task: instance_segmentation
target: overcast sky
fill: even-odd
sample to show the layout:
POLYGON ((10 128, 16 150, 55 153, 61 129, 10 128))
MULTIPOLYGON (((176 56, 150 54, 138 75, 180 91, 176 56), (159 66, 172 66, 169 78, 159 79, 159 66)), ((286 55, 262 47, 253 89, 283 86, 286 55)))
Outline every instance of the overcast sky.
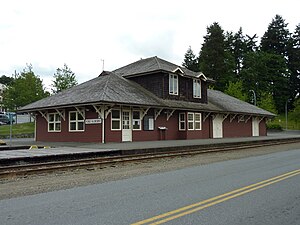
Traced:
POLYGON ((33 66, 34 72, 42 78, 45 85, 49 87, 53 75, 58 67, 62 67, 65 62, 76 75, 79 83, 98 76, 102 70, 102 59, 104 59, 104 69, 109 71, 140 59, 155 56, 168 60, 176 64, 181 65, 185 53, 189 46, 198 54, 206 31, 206 27, 217 21, 225 31, 237 31, 241 26, 245 34, 252 35, 256 34, 261 37, 276 14, 281 15, 289 25, 289 30, 293 32, 296 25, 300 23, 300 0, 253 0, 249 1, 237 0, 211 0, 207 1, 195 0, 173 1, 165 0, 112 0, 100 1, 86 0, 82 1, 72 0, 0 0, 0 75, 10 75, 23 69, 30 62, 33 66))

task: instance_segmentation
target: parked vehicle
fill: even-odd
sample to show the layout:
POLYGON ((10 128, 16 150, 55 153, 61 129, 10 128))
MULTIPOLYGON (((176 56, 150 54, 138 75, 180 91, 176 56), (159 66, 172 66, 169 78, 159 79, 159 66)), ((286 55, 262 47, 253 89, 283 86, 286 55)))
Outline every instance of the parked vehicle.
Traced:
MULTIPOLYGON (((0 114, 0 122, 4 124, 10 124, 10 119, 7 115, 3 114, 0 114)), ((12 123, 16 122, 15 121, 12 117, 12 123)), ((2 125, 1 123, 0 125, 2 125)))

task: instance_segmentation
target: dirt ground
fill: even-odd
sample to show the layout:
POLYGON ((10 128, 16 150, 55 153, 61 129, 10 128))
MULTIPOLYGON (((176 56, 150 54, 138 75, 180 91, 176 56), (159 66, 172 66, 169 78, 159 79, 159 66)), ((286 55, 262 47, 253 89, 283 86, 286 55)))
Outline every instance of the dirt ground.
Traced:
POLYGON ((221 161, 238 159, 248 157, 268 154, 276 152, 285 151, 296 149, 300 149, 300 143, 282 145, 232 151, 216 153, 208 153, 191 156, 184 156, 172 158, 148 160, 147 161, 132 163, 134 162, 113 164, 99 167, 93 167, 46 174, 31 175, 24 177, 20 177, 9 179, 4 179, 0 180, 0 200, 10 198, 58 190, 93 184, 101 183, 138 176, 163 172, 212 163, 221 161))

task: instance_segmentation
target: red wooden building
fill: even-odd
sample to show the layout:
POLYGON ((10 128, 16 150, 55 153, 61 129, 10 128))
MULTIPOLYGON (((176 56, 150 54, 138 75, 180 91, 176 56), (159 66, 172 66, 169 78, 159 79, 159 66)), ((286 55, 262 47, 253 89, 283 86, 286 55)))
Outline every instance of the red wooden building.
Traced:
POLYGON ((96 78, 54 95, 25 106, 19 111, 35 113, 36 121, 36 141, 93 142, 116 142, 189 139, 262 136, 266 136, 266 120, 275 115, 269 112, 218 91, 208 89, 209 82, 214 82, 202 73, 196 73, 156 57, 140 60, 111 72, 104 71, 96 78))

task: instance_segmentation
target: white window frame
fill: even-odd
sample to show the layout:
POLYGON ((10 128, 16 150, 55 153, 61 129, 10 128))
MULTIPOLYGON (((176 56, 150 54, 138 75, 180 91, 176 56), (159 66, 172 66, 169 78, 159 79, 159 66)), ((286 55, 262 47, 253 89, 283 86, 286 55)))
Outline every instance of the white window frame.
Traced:
MULTIPOLYGON (((69 132, 84 132, 85 130, 85 123, 84 116, 83 117, 83 118, 79 120, 78 118, 78 114, 79 115, 81 114, 77 111, 69 111, 69 132), (71 130, 71 123, 76 123, 76 128, 75 130, 71 130), (83 129, 81 130, 78 129, 78 125, 79 123, 83 123, 83 129), (76 114, 76 116, 75 120, 71 120, 71 114, 74 113, 76 114)), ((82 111, 80 112, 84 115, 84 111, 82 111)))
POLYGON ((201 80, 199 79, 193 79, 193 97, 196 98, 201 98, 201 80))
POLYGON ((117 131, 121 130, 121 110, 119 109, 112 109, 111 114, 111 130, 113 131, 117 131), (119 123, 119 128, 117 129, 113 128, 113 121, 118 121, 119 123), (119 118, 113 118, 113 111, 119 111, 119 118))
POLYGON ((139 110, 132 110, 132 130, 141 130, 141 111, 139 110), (139 119, 135 119, 133 118, 134 114, 134 112, 138 112, 139 114, 139 119), (136 122, 138 122, 139 126, 139 128, 134 128, 135 121, 136 122))
POLYGON ((200 113, 195 113, 194 116, 194 129, 197 130, 202 130, 202 114, 200 113), (197 121, 196 119, 196 115, 199 115, 199 119, 197 121), (199 124, 199 128, 195 128, 197 127, 196 124, 199 124))
POLYGON ((169 74, 169 94, 172 95, 178 95, 178 75, 174 74, 169 74))
POLYGON ((186 129, 186 128, 185 113, 179 113, 179 131, 185 131, 186 129), (181 125, 182 123, 184 128, 182 130, 181 125), (183 115, 183 120, 181 120, 181 116, 183 115))
POLYGON ((47 118, 48 116, 48 132, 61 132, 61 118, 59 114, 57 113, 48 113, 47 118), (54 120, 52 121, 50 121, 50 116, 53 115, 54 120), (59 124, 60 124, 60 129, 56 129, 56 125, 59 124), (50 124, 53 124, 53 130, 50 130, 50 124), (58 119, 60 120, 57 120, 58 119))
POLYGON ((187 122, 188 130, 194 130, 194 113, 188 112, 187 118, 188 124, 187 122), (189 115, 192 115, 193 118, 191 119, 190 120, 189 115), (190 124, 192 124, 192 128, 190 128, 190 124))
POLYGON ((200 113, 196 113, 188 112, 188 115, 187 120, 188 120, 187 124, 188 130, 202 130, 202 114, 200 113), (193 118, 191 119, 189 119, 189 115, 192 115, 193 118), (196 117, 199 116, 199 119, 196 120, 196 117), (197 124, 199 124, 199 128, 195 128, 197 127, 197 124), (190 123, 192 126, 192 128, 190 128, 190 123))

